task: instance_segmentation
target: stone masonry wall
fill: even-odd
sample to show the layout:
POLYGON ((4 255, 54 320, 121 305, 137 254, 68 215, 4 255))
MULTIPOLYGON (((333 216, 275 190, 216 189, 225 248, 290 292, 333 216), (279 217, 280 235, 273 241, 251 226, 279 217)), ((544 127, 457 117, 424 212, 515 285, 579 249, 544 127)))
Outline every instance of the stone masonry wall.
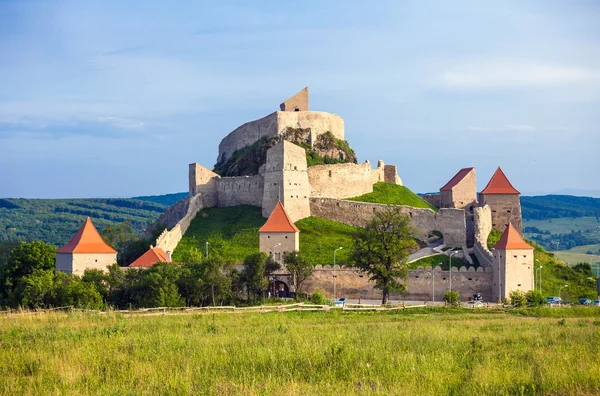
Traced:
POLYGON ((477 201, 476 178, 476 171, 473 167, 463 178, 459 183, 454 186, 450 191, 441 191, 441 207, 446 207, 464 209, 470 211, 470 209, 476 205, 477 201))
POLYGON ((399 206, 349 201, 329 198, 310 198, 311 215, 355 226, 366 226, 377 211, 389 210, 390 207, 399 207, 401 214, 411 218, 411 224, 419 231, 421 240, 427 240, 428 235, 433 231, 437 230, 443 234, 445 245, 460 247, 466 246, 466 228, 465 211, 460 209, 440 209, 437 214, 430 209, 415 208, 407 206, 399 206))
POLYGON ((322 197, 333 198, 350 198, 359 196, 373 191, 374 179, 384 181, 385 179, 383 168, 373 170, 368 162, 364 163, 356 164, 349 163, 326 165, 319 165, 308 168, 308 177, 311 189, 310 198, 322 197))
POLYGON ((309 111, 309 96, 308 87, 306 87, 290 98, 284 101, 280 106, 281 111, 309 111))
POLYGON ((252 176, 246 176, 221 178, 217 183, 218 201, 218 207, 226 207, 242 205, 248 205, 261 207, 263 198, 264 183, 264 179, 262 175, 256 175, 252 176))
MULTIPOLYGON (((440 267, 436 267, 434 280, 432 284, 432 272, 431 267, 419 267, 419 269, 408 271, 408 277, 403 283, 407 284, 407 292, 402 295, 391 293, 391 299, 426 301, 431 301, 433 288, 435 285, 435 301, 442 301, 445 291, 449 289, 449 271, 442 271, 440 267)), ((454 269, 452 273, 452 289, 459 291, 461 300, 467 300, 475 293, 480 292, 485 302, 494 300, 492 289, 492 272, 482 268, 462 267, 458 270, 454 269)), ((374 288, 374 282, 369 281, 368 275, 353 268, 336 266, 336 291, 337 297, 370 299, 381 299, 381 291, 374 288)), ((333 267, 317 265, 311 277, 307 279, 303 285, 303 290, 311 295, 316 290, 322 290, 328 298, 333 296, 333 267)))
POLYGON ((510 222, 522 234, 522 219, 519 195, 515 194, 480 194, 480 202, 481 206, 490 205, 492 212, 492 227, 502 232, 510 222))
POLYGON ((219 151, 217 162, 221 162, 231 156, 235 150, 245 147, 265 136, 276 135, 285 132, 288 127, 307 129, 310 128, 311 132, 311 142, 314 142, 317 136, 329 131, 338 139, 344 139, 344 121, 340 116, 324 112, 308 111, 277 111, 257 120, 245 123, 226 136, 219 145, 219 151))
POLYGON ((217 186, 220 176, 209 169, 196 163, 189 164, 189 193, 191 197, 197 194, 202 194, 203 198, 203 207, 213 207, 218 205, 218 197, 217 186))
MULTIPOLYGON (((160 247, 166 252, 173 252, 176 247, 189 227, 189 226, 196 215, 203 207, 202 203, 203 199, 201 194, 198 194, 193 197, 188 197, 171 206, 161 217, 162 218, 167 212, 171 212, 169 218, 164 220, 170 224, 178 215, 179 219, 177 222, 170 230, 166 229, 159 236, 156 240, 155 247, 160 247), (182 216, 181 213, 185 208, 185 212, 182 216)), ((166 226, 168 224, 160 223, 166 226)), ((161 221, 159 217, 159 222, 161 221)))
POLYGON ((493 262, 493 257, 491 252, 487 247, 487 240, 492 228, 492 224, 491 207, 487 206, 474 208, 474 240, 473 251, 481 265, 485 267, 491 267, 493 262))

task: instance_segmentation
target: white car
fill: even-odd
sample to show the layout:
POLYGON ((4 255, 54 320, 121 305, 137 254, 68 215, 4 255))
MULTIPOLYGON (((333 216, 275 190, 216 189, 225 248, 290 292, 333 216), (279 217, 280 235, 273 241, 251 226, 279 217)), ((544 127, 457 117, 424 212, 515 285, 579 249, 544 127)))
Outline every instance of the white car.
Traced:
POLYGON ((471 309, 478 308, 482 308, 484 307, 484 303, 481 301, 470 301, 466 303, 466 308, 473 308, 471 309))

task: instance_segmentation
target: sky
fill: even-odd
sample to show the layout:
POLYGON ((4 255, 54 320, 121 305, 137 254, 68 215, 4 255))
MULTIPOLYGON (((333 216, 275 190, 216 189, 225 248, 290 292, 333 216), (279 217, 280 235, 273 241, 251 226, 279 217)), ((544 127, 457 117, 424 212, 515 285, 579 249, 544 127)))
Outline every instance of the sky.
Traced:
POLYGON ((600 196, 600 2, 594 1, 337 1, 56 1, 0 1, 0 197, 61 198, 88 197, 126 197, 187 191, 188 164, 194 162, 213 168, 220 140, 239 125, 277 111, 279 104, 309 83, 311 109, 339 114, 345 121, 345 135, 361 162, 395 164, 405 185, 416 192, 438 191, 461 167, 477 167, 478 190, 482 190, 498 165, 524 195, 561 192, 600 196))

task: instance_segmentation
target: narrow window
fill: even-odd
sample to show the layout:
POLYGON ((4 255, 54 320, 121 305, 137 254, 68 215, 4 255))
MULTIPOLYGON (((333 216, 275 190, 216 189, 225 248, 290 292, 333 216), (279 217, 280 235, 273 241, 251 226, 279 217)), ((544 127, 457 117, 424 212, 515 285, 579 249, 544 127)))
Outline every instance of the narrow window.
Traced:
POLYGON ((330 169, 329 173, 329 177, 332 177, 332 172, 330 169))

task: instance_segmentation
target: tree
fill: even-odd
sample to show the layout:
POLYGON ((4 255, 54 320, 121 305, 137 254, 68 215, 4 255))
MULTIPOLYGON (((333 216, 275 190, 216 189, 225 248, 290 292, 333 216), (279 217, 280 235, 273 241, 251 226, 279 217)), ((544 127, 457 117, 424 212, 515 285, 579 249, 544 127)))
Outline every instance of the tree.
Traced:
POLYGON ((20 306, 32 308, 45 308, 49 307, 53 304, 54 296, 54 283, 53 270, 35 269, 32 273, 18 279, 14 292, 11 297, 11 305, 14 307, 20 306))
POLYGON ((526 295, 523 291, 519 290, 514 290, 509 293, 509 297, 512 305, 516 308, 520 308, 524 306, 525 306, 527 300, 526 299, 526 295))
POLYGON ((157 263, 151 267, 142 271, 139 277, 135 283, 131 285, 133 297, 138 306, 145 307, 175 307, 184 305, 184 301, 177 286, 177 282, 181 272, 179 266, 168 263, 157 263))
POLYGON ((410 250, 417 246, 413 236, 416 232, 410 225, 410 218, 401 215, 398 208, 390 208, 389 210, 377 212, 367 226, 358 230, 353 237, 353 245, 350 256, 353 265, 370 275, 370 280, 376 282, 374 287, 382 291, 382 304, 388 304, 390 292, 404 293, 407 287, 398 280, 407 278, 407 262, 410 250))
POLYGON ((289 252, 284 252, 283 257, 283 261, 285 266, 292 276, 292 283, 294 287, 296 293, 300 293, 302 284, 312 273, 314 268, 312 264, 308 260, 304 259, 300 252, 296 251, 289 252))
POLYGON ((220 299, 220 303, 231 297, 231 279, 223 272, 225 272, 231 269, 232 265, 224 261, 220 256, 214 254, 202 262, 204 269, 204 281, 210 293, 212 305, 216 307, 216 301, 220 299))
POLYGON ((538 290, 530 290, 526 293, 525 297, 527 302, 528 307, 538 307, 543 305, 547 302, 546 301, 542 293, 538 290))
POLYGON ((247 256, 244 261, 244 267, 242 271, 241 276, 245 284, 248 301, 252 300, 256 300, 257 294, 259 299, 262 297, 262 292, 265 287, 265 282, 267 282, 267 288, 268 286, 268 281, 266 278, 266 263, 269 256, 263 252, 259 252, 247 256))
POLYGON ((454 305, 458 305, 459 299, 460 296, 458 291, 453 290, 455 291, 446 290, 444 294, 444 301, 449 304, 454 305))

